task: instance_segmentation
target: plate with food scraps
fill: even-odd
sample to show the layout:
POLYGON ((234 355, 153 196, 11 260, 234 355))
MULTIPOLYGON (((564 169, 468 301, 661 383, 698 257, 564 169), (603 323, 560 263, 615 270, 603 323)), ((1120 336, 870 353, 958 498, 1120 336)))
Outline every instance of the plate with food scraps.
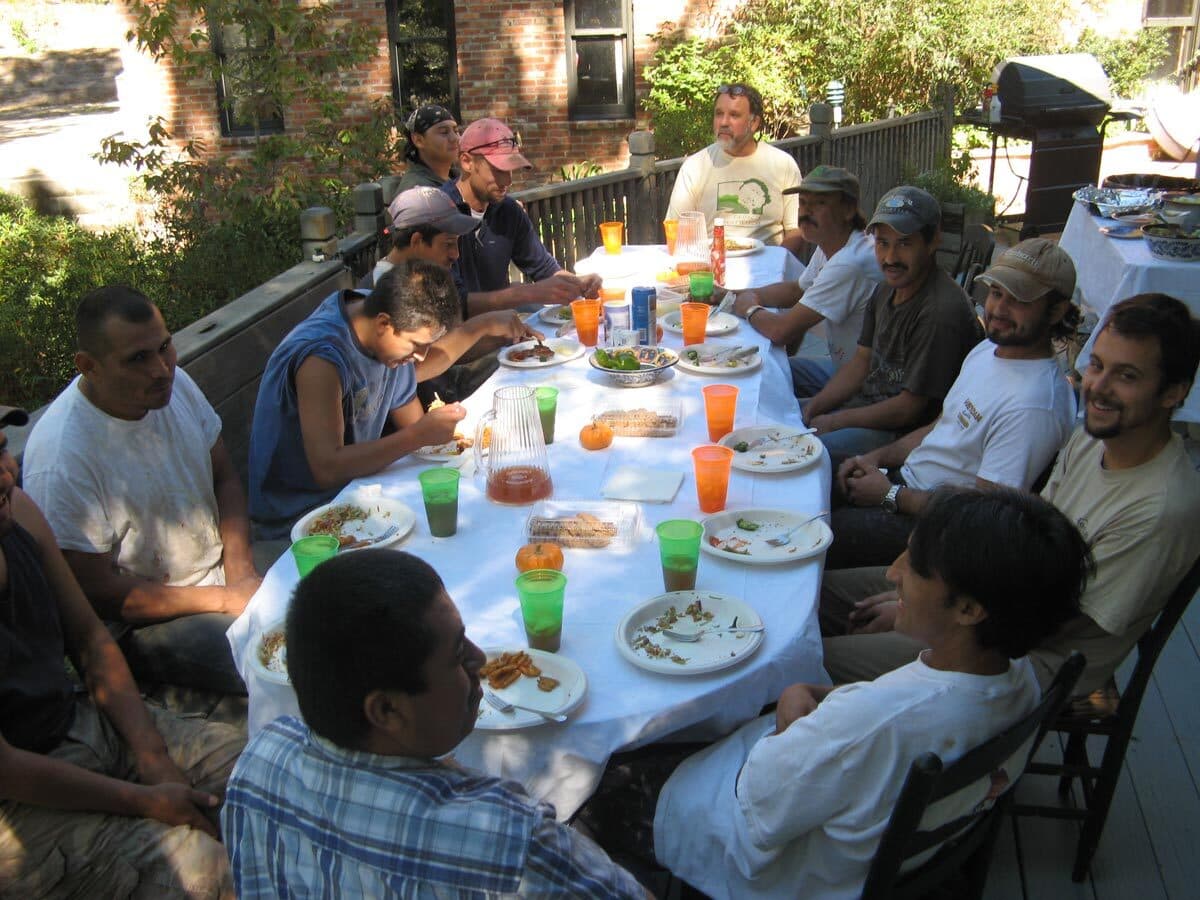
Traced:
MULTIPOLYGON (((482 686, 508 702, 558 715, 568 714, 580 706, 587 692, 587 678, 577 663, 559 653, 551 653, 530 648, 489 648, 485 650, 488 662, 481 671, 482 686)), ((514 730, 542 725, 548 721, 536 712, 515 708, 509 712, 500 712, 482 699, 475 727, 486 730, 514 730)))
POLYGON ((727 376, 741 374, 755 370, 762 365, 761 353, 756 346, 710 342, 686 346, 679 351, 678 368, 694 374, 727 376))
POLYGON ((572 308, 568 305, 553 305, 551 306, 545 306, 540 309, 538 316, 543 323, 553 326, 560 326, 573 322, 573 317, 572 308))
POLYGON ((363 546, 384 546, 395 543, 405 538, 415 525, 416 517, 412 509, 400 501, 380 496, 369 497, 352 496, 344 500, 324 505, 313 510, 294 524, 290 537, 292 542, 313 534, 330 534, 337 537, 345 550, 359 549, 363 546), (397 532, 382 540, 377 539, 393 525, 397 526, 397 532))
POLYGON ((516 368, 540 368, 564 363, 575 359, 583 355, 585 347, 577 341, 565 338, 550 338, 539 344, 535 341, 527 341, 515 344, 499 352, 498 361, 502 364, 516 368))
POLYGON ((1142 227, 1129 224, 1117 224, 1110 226, 1102 226, 1098 229, 1100 233, 1108 237, 1116 239, 1135 239, 1143 237, 1142 227))
POLYGON ((418 458, 435 462, 442 462, 459 458, 473 446, 475 440, 459 431, 455 431, 454 440, 441 444, 422 447, 412 453, 418 458))
POLYGON ((701 539, 701 549, 712 556, 749 565, 776 565, 810 559, 824 552, 834 538, 829 526, 821 518, 805 522, 812 514, 774 509, 748 509, 718 513, 703 520, 704 529, 701 539), (773 546, 767 542, 797 526, 802 526, 792 533, 788 542, 782 546, 773 546))
POLYGON ((272 683, 290 685, 290 679, 287 667, 287 653, 284 621, 280 621, 264 630, 256 644, 252 660, 252 666, 259 676, 272 683))
MULTIPOLYGON (((709 314, 706 326, 706 335, 717 336, 733 333, 739 326, 739 318, 729 313, 722 312, 709 314)), ((677 334, 683 334, 680 310, 675 310, 661 317, 661 323, 665 330, 677 334)))
POLYGON ((762 621, 753 608, 738 598, 708 591, 678 591, 659 595, 636 606, 623 617, 616 628, 616 641, 619 652, 633 664, 647 670, 668 675, 697 675, 721 670, 738 664, 755 652, 763 642, 764 632, 727 631, 723 629, 762 626, 762 621), (665 635, 663 629, 699 635, 699 640, 684 641, 665 635))
POLYGON ((760 252, 764 245, 761 240, 753 238, 745 238, 725 237, 725 246, 726 258, 735 258, 747 256, 760 252))
POLYGON ((754 426, 737 429, 720 439, 719 444, 729 447, 735 451, 731 466, 742 471, 775 473, 788 472, 808 467, 820 459, 824 448, 819 440, 811 434, 788 426, 754 426))

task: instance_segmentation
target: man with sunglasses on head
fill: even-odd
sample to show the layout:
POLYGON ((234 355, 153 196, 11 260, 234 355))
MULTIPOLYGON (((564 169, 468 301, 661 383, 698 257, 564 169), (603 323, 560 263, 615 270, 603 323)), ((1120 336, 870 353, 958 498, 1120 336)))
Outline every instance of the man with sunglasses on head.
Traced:
POLYGON ((441 186, 462 212, 480 220, 479 230, 461 241, 456 269, 468 289, 468 312, 470 316, 501 309, 509 309, 530 304, 566 303, 583 296, 597 296, 600 286, 599 276, 577 276, 563 269, 541 242, 524 208, 508 195, 515 170, 533 168, 521 153, 519 142, 510 128, 495 118, 484 118, 473 123, 462 132, 459 143, 460 177, 441 186), (532 283, 510 284, 509 265, 515 265, 532 283))
POLYGON ((715 217, 723 217, 728 238, 754 238, 770 244, 796 249, 804 242, 798 229, 798 202, 795 196, 785 194, 802 183, 799 165, 789 154, 755 138, 763 124, 763 101, 758 91, 745 84, 731 84, 718 87, 713 123, 715 142, 684 160, 677 176, 665 219, 676 220, 681 212, 693 210, 703 212, 710 230, 715 217))

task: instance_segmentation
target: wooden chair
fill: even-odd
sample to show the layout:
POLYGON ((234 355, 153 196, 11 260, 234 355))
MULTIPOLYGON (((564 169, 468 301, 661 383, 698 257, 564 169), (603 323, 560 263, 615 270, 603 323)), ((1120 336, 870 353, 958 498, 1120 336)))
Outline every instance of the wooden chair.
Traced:
POLYGON ((1086 878, 1106 821, 1142 700, 1161 651, 1200 586, 1200 559, 1197 559, 1171 595, 1154 624, 1137 642, 1137 660, 1123 692, 1118 690, 1115 681, 1086 698, 1078 698, 1053 722, 1052 729, 1068 736, 1061 763, 1033 763, 1027 771, 1036 775, 1051 775, 1059 778, 1059 795, 1065 799, 1075 778, 1080 780, 1084 804, 1082 808, 1013 803, 1012 814, 1081 820, 1084 824, 1079 839, 1072 874, 1074 882, 1081 882, 1086 878), (1098 766, 1093 766, 1088 758, 1087 741, 1090 736, 1106 737, 1103 755, 1098 766))
POLYGON ((1011 798, 1011 789, 1020 777, 1020 771, 993 805, 981 805, 962 817, 925 830, 921 826, 923 816, 932 804, 992 775, 1027 744, 1026 761, 1032 756, 1045 732, 1065 704, 1086 662, 1081 654, 1073 653, 1058 672, 1039 705, 1023 719, 945 768, 935 753, 924 754, 913 762, 893 812, 873 860, 862 893, 863 900, 919 898, 956 876, 966 877, 966 885, 956 886, 955 897, 981 898, 1002 815, 1011 798), (904 862, 940 846, 935 855, 911 871, 901 872, 904 862))

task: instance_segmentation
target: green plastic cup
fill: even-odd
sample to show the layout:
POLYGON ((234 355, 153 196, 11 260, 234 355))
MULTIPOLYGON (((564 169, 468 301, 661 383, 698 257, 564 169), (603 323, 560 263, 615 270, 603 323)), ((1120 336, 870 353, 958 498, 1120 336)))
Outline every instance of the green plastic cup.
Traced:
POLYGON ((714 292, 714 274, 710 271, 697 271, 689 274, 689 285, 691 297, 694 301, 707 303, 711 304, 714 292))
POLYGON ((338 538, 330 535, 312 535, 301 539, 291 544, 291 551, 301 578, 307 576, 317 565, 335 556, 339 550, 340 544, 338 538))
POLYGON ((521 574, 515 582, 518 593, 528 644, 531 648, 556 653, 560 647, 566 577, 559 571, 547 569, 535 569, 521 574))
POLYGON ((555 426, 557 400, 559 392, 555 387, 537 387, 535 391, 535 397, 545 444, 549 445, 553 443, 555 426))
POLYGON ((447 467, 441 467, 422 470, 418 476, 421 487, 430 532, 433 537, 446 537, 456 535, 457 525, 459 484, 461 474, 458 469, 447 467))
POLYGON ((664 589, 669 592, 695 589, 701 538, 704 526, 693 520, 679 519, 664 521, 656 527, 659 543, 664 589))

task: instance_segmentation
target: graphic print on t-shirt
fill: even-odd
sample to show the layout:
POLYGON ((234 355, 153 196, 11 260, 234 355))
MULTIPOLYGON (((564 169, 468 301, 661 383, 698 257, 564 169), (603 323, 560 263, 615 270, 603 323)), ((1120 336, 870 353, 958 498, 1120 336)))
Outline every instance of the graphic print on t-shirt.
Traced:
POLYGON ((747 180, 719 182, 717 186, 717 213, 724 218, 727 225, 742 227, 754 227, 759 223, 763 210, 771 201, 770 192, 766 183, 758 178, 745 179, 747 180))

